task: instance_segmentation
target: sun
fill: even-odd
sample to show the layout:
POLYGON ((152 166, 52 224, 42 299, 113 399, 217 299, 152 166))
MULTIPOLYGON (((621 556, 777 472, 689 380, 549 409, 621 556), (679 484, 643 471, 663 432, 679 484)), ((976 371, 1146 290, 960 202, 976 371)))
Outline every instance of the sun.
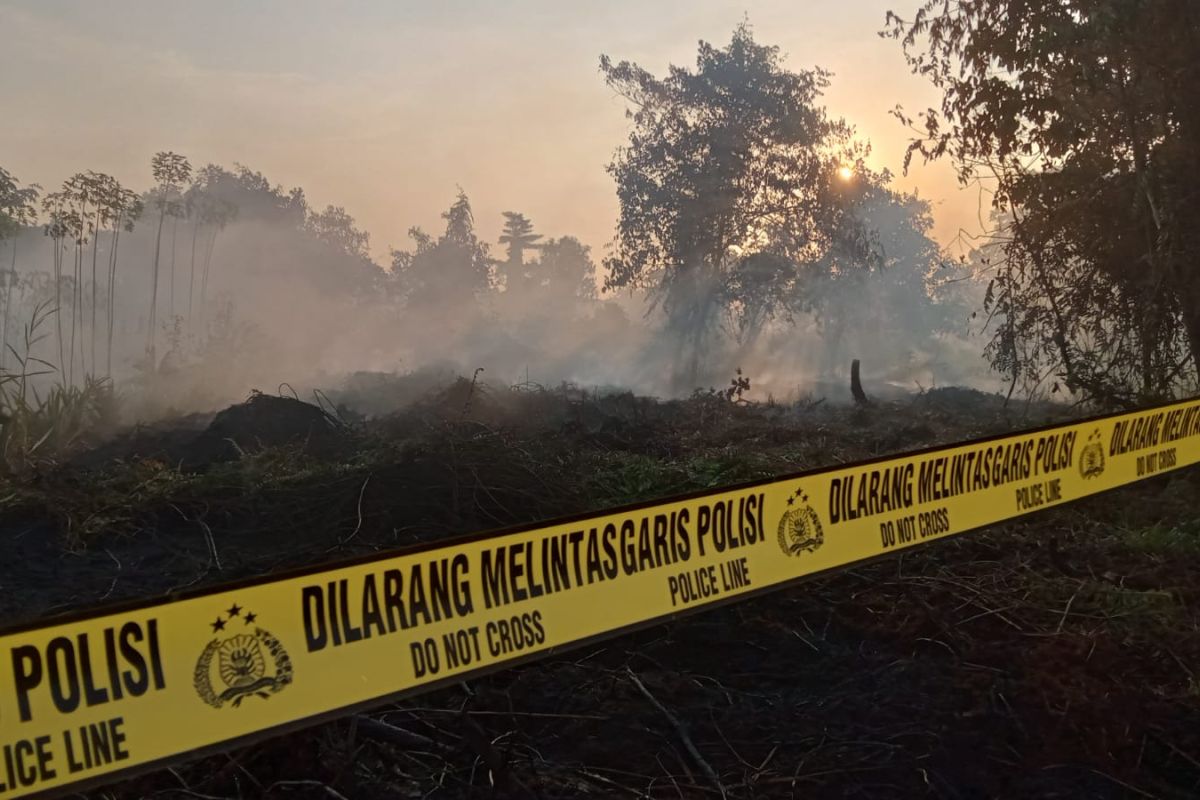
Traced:
POLYGON ((844 181, 850 181, 854 176, 854 170, 848 166, 840 166, 837 171, 838 176, 844 181))

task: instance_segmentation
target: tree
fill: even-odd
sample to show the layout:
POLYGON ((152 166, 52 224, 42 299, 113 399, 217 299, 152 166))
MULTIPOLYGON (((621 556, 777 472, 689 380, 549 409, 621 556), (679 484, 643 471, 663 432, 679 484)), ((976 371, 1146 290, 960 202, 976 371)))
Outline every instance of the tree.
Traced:
POLYGON ((87 375, 84 341, 84 284, 83 273, 87 244, 96 238, 98 222, 99 200, 99 186, 92 173, 77 173, 64 182, 62 189, 63 201, 69 210, 63 219, 73 245, 72 311, 68 355, 68 383, 73 385, 76 340, 78 333, 80 369, 81 376, 87 375))
POLYGON ((595 265, 590 256, 590 248, 571 236, 565 236, 558 239, 550 239, 540 246, 540 258, 530 266, 529 273, 537 294, 550 298, 554 302, 561 301, 567 303, 595 300, 596 294, 596 282, 595 265))
POLYGON ((4 294, 3 316, 0 320, 0 370, 5 366, 8 347, 7 335, 11 317, 12 297, 18 286, 17 259, 17 240, 24 228, 32 225, 36 218, 36 205, 40 189, 36 184, 22 188, 15 177, 0 166, 0 243, 8 239, 11 248, 10 265, 8 271, 0 270, 0 289, 4 294))
POLYGON ((827 377, 841 371, 855 355, 868 352, 879 364, 891 364, 901 372, 908 370, 915 351, 933 353, 938 337, 961 328, 972 312, 962 282, 967 277, 955 269, 931 234, 933 220, 929 203, 912 194, 895 191, 890 186, 891 174, 863 171, 846 180, 860 186, 848 211, 870 235, 873 253, 865 268, 855 247, 833 246, 795 289, 804 295, 790 302, 791 307, 808 306, 812 311, 822 336, 824 356, 822 371, 827 377))
POLYGON ((539 248, 538 242, 543 236, 533 233, 533 224, 522 213, 506 211, 502 213, 505 218, 502 235, 498 238, 500 243, 507 245, 507 258, 503 265, 503 282, 508 290, 518 292, 522 291, 530 277, 524 267, 524 254, 526 250, 539 248))
POLYGON ((174 221, 183 214, 182 187, 191 179, 192 167, 184 156, 168 151, 156 153, 151 162, 152 174, 157 184, 154 194, 154 202, 159 211, 159 219, 156 234, 152 273, 147 354, 150 370, 154 371, 156 364, 157 309, 160 255, 164 222, 169 215, 174 221))
POLYGON ((310 214, 306 221, 306 228, 321 241, 344 254, 356 258, 370 260, 370 234, 355 227, 355 220, 343 207, 328 205, 323 212, 310 214))
MULTIPOLYGON (((111 378, 117 286, 120 234, 124 232, 131 233, 143 210, 143 203, 136 193, 123 187, 114 177, 103 176, 102 184, 100 224, 107 227, 110 232, 107 279, 108 291, 107 299, 106 364, 105 375, 111 378)), ((93 342, 95 337, 94 324, 95 311, 93 290, 93 342)), ((93 352, 93 364, 96 359, 93 352)))
MULTIPOLYGON (((212 163, 199 170, 195 179, 185 195, 185 203, 193 226, 189 272, 188 315, 190 323, 193 315, 194 294, 196 281, 197 245, 199 240, 201 272, 199 311, 202 319, 206 308, 207 290, 213 253, 219 233, 238 217, 239 205, 232 197, 243 193, 238 191, 239 177, 212 163)), ((250 174, 245 168, 241 167, 241 173, 250 174)), ((265 183, 265 179, 259 174, 254 174, 265 183)))
POLYGON ((410 229, 409 235, 417 246, 411 251, 392 251, 392 279, 410 310, 442 314, 447 309, 464 309, 483 296, 494 285, 487 246, 479 241, 474 231, 473 215, 467 196, 460 190, 454 203, 442 216, 446 221, 445 233, 436 240, 418 228, 410 229))
MULTIPOLYGON (((47 218, 44 233, 51 241, 53 249, 53 272, 54 312, 59 355, 57 365, 61 380, 67 384, 72 383, 74 358, 73 345, 74 334, 72 330, 72 350, 68 361, 62 317, 63 266, 67 241, 77 242, 82 235, 84 222, 78 207, 78 195, 65 183, 64 188, 44 196, 42 202, 47 218)), ((74 283, 69 286, 74 296, 74 283)), ((72 326, 74 323, 74 313, 72 309, 72 326)))
POLYGON ((701 355, 725 313, 743 332, 753 335, 763 320, 786 311, 782 303, 803 264, 817 260, 831 245, 844 221, 844 204, 832 190, 838 165, 862 157, 849 143, 850 131, 844 123, 830 120, 816 102, 829 77, 821 70, 794 72, 784 69, 778 48, 756 44, 747 24, 741 24, 723 50, 701 41, 695 70, 673 66, 662 80, 636 65, 601 57, 600 67, 609 85, 633 106, 627 113, 633 124, 628 145, 619 149, 608 170, 616 181, 620 212, 613 256, 607 260, 606 289, 649 288, 652 302, 661 304, 684 367, 675 382, 694 386, 701 355))
MULTIPOLYGON (((89 236, 92 244, 91 273, 90 354, 93 373, 97 370, 96 344, 98 337, 97 318, 98 294, 100 283, 98 277, 98 257, 101 231, 111 227, 112 233, 110 243, 108 276, 110 301, 109 312, 111 323, 113 284, 116 266, 117 240, 121 225, 132 231, 131 211, 140 207, 140 202, 133 193, 123 188, 115 178, 105 174, 89 171, 73 176, 64 187, 77 204, 81 220, 86 226, 77 242, 76 287, 78 315, 81 329, 84 309, 82 270, 83 246, 89 236)), ((87 369, 83 359, 84 348, 81 340, 80 356, 84 374, 87 369)), ((111 374, 111 338, 109 344, 109 374, 111 374)), ((74 340, 75 323, 73 319, 72 327, 74 340)))
POLYGON ((1016 384, 1054 380, 1073 392, 1102 402, 1126 404, 1168 396, 1196 374, 1200 353, 1200 232, 1196 225, 1200 204, 1200 15, 1193 0, 1096 0, 1087 4, 1062 0, 957 0, 924 2, 910 21, 889 13, 886 34, 899 40, 914 71, 928 78, 943 94, 940 106, 914 118, 897 109, 897 116, 917 132, 908 155, 952 159, 963 183, 986 183, 993 196, 995 228, 991 233, 991 283, 986 300, 994 328, 988 354, 994 367, 1016 384))

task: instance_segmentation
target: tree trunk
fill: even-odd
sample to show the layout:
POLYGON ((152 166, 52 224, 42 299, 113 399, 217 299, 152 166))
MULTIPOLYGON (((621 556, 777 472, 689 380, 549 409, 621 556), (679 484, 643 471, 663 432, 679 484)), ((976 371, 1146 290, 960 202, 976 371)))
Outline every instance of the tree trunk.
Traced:
POLYGON ((174 300, 175 298, 175 275, 176 271, 175 267, 176 257, 176 237, 178 218, 173 216, 173 221, 171 235, 171 254, 170 269, 169 292, 169 300, 168 305, 170 318, 173 324, 175 314, 174 300))
POLYGON ((106 377, 112 377, 112 357, 114 334, 115 297, 115 283, 118 261, 119 235, 123 217, 123 213, 118 213, 112 234, 108 286, 109 284, 107 329, 106 377))
POLYGON ((209 233, 206 249, 203 254, 203 271, 201 285, 200 301, 199 312, 200 320, 202 324, 206 321, 205 314, 207 309, 206 305, 207 299, 207 288, 213 251, 215 247, 215 241, 220 229, 214 225, 209 233))
POLYGON ((97 275, 98 247, 101 230, 100 226, 101 222, 99 208, 96 214, 93 235, 92 284, 91 293, 91 328, 90 351, 93 374, 97 371, 96 358, 97 314, 97 275))
POLYGON ((194 285, 195 279, 196 251, 197 236, 199 225, 198 219, 195 219, 193 227, 193 235, 191 245, 190 272, 189 277, 188 306, 188 320, 189 330, 192 330, 193 300, 194 285))
POLYGON ((5 366, 8 345, 7 338, 7 332, 10 325, 11 309, 11 296, 17 285, 16 272, 17 238, 20 234, 20 229, 12 239, 11 244, 12 250, 11 265, 9 273, 6 277, 4 313, 2 325, 0 332, 0 370, 5 366))
POLYGON ((851 393, 856 404, 869 406, 870 402, 863 389, 860 378, 860 363, 858 359, 853 359, 851 366, 851 393))
POLYGON ((61 317, 61 294, 63 251, 64 247, 62 237, 53 238, 54 254, 55 310, 55 320, 59 353, 58 368, 60 376, 60 384, 66 379, 66 370, 63 327, 61 317))
POLYGON ((156 327, 156 312, 161 242, 165 212, 160 211, 160 219, 157 232, 152 277, 152 291, 148 325, 149 325, 147 351, 149 362, 149 372, 155 372, 157 366, 155 349, 156 327))
MULTIPOLYGON (((1198 373, 1200 373, 1200 306, 1195 301, 1184 305, 1183 314, 1183 320, 1188 338, 1189 346, 1193 362, 1198 373)), ((1193 293, 1200 296, 1200 290, 1193 293)))
POLYGON ((68 386, 74 386, 74 366, 77 317, 81 318, 80 306, 82 266, 83 260, 81 238, 75 238, 75 250, 73 258, 73 265, 74 285, 72 289, 71 328, 69 350, 68 386))

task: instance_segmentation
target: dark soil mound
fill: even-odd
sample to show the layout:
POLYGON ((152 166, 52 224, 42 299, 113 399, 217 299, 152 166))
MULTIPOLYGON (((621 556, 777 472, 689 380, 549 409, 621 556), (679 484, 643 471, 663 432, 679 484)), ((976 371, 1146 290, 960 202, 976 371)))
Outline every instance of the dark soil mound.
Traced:
POLYGON ((186 456, 189 447, 199 432, 204 431, 214 416, 210 413, 196 413, 147 424, 141 424, 117 434, 103 443, 73 456, 68 463, 69 467, 85 470, 101 469, 115 462, 126 462, 150 459, 173 465, 178 463, 186 456))
POLYGON ((188 445, 184 462, 187 467, 195 468, 239 458, 242 454, 285 445, 301 445, 304 453, 319 457, 328 456, 339 451, 347 439, 347 430, 342 423, 317 406, 291 398, 254 393, 248 400, 219 412, 208 427, 188 445))

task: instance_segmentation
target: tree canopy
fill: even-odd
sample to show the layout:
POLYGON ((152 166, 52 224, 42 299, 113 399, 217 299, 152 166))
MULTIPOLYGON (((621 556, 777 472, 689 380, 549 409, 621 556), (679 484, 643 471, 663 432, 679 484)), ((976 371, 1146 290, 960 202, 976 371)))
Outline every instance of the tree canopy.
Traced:
POLYGON ((601 57, 601 69, 609 86, 630 103, 627 113, 633 124, 628 144, 620 149, 608 169, 617 184, 620 213, 613 254, 607 261, 606 289, 645 288, 661 303, 679 343, 684 380, 694 380, 701 352, 725 312, 737 328, 753 333, 764 320, 787 311, 786 300, 801 296, 792 290, 801 265, 816 261, 838 242, 858 245, 862 255, 867 253, 865 237, 847 234, 847 194, 836 180, 839 165, 861 161, 844 122, 829 119, 817 101, 829 78, 823 70, 793 72, 785 68, 778 48, 757 44, 747 24, 741 24, 723 49, 701 41, 694 70, 673 65, 663 79, 632 63, 601 57))
POLYGON ((410 237, 417 247, 410 251, 392 251, 392 282, 406 298, 409 308, 440 313, 444 308, 463 307, 490 289, 493 283, 492 268, 487 245, 479 241, 475 233, 473 212, 466 194, 460 190, 454 202, 442 216, 446 223, 444 233, 436 239, 418 228, 410 229, 410 237))
POLYGON ((897 108, 897 115, 919 133, 908 155, 952 158, 964 183, 979 183, 992 193, 997 223, 986 255, 992 282, 987 298, 994 325, 989 354, 993 364, 1016 382, 1036 383, 1053 380, 1082 395, 1108 402, 1128 403, 1167 396, 1195 378, 1200 349, 1200 230, 1200 69, 1200 10, 1192 0, 956 0, 924 2, 910 20, 889 13, 886 34, 900 40, 913 71, 930 79, 943 93, 941 107, 912 118, 897 108))
POLYGON ((543 236, 533 232, 533 224, 522 212, 504 211, 503 215, 505 219, 499 243, 507 246, 507 260, 501 264, 503 282, 509 290, 520 291, 531 278, 525 267, 524 254, 526 250, 540 248, 538 242, 543 236))

